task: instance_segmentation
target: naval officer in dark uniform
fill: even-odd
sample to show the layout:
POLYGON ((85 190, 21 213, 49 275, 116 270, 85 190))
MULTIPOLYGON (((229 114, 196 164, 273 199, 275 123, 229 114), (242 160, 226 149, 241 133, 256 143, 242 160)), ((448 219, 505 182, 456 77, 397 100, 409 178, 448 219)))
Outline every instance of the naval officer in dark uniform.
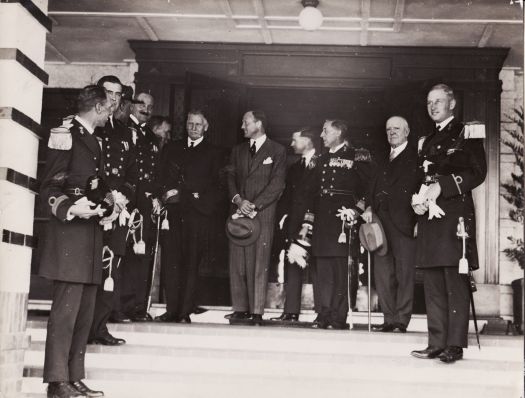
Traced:
MULTIPOLYGON (((125 339, 116 338, 109 333, 107 326, 108 320, 121 323, 131 321, 120 311, 121 258, 125 255, 126 241, 128 229, 127 218, 115 220, 104 234, 104 243, 113 253, 112 264, 105 269, 103 277, 104 280, 111 276, 114 282, 113 290, 104 290, 104 283, 100 285, 97 291, 97 297, 93 321, 89 339, 89 344, 116 345, 125 344, 125 339)), ((137 180, 137 170, 131 137, 127 128, 118 120, 114 117, 114 110, 104 127, 95 129, 95 134, 101 138, 103 146, 104 178, 109 188, 118 192, 122 195, 122 206, 126 206, 134 197, 137 180)), ((117 76, 103 76, 96 85, 103 87, 115 111, 120 107, 123 86, 117 76)))
POLYGON ((376 214, 384 228, 388 250, 386 254, 382 255, 374 252, 374 274, 375 284, 384 318, 384 323, 373 328, 385 332, 391 332, 397 329, 401 332, 405 332, 412 316, 415 268, 414 260, 415 250, 414 227, 417 219, 411 206, 412 194, 418 189, 417 156, 417 150, 408 144, 410 129, 406 120, 398 116, 392 116, 386 121, 386 129, 387 139, 390 146, 390 153, 380 165, 371 185, 370 204, 361 217, 367 222, 372 222, 372 214, 376 214))
POLYGON ((187 137, 181 140, 169 142, 164 148, 160 168, 161 197, 166 206, 169 230, 165 232, 162 249, 162 266, 166 300, 166 312, 155 319, 159 321, 191 323, 190 314, 195 311, 198 292, 199 266, 207 254, 206 249, 209 245, 209 228, 212 222, 212 217, 217 210, 221 197, 219 185, 219 171, 222 165, 220 153, 217 147, 206 141, 205 133, 208 129, 208 122, 201 110, 191 110, 188 114, 186 125, 187 137))
POLYGON ((143 225, 136 229, 134 241, 146 243, 143 252, 135 252, 134 247, 137 245, 128 244, 125 256, 123 260, 122 280, 123 284, 121 296, 122 309, 133 321, 146 321, 151 320, 147 312, 147 295, 151 276, 152 250, 155 240, 155 225, 152 219, 152 214, 159 211, 160 205, 155 195, 158 189, 157 180, 157 170, 160 157, 160 149, 155 135, 146 124, 151 117, 154 105, 154 98, 148 93, 139 93, 135 98, 128 121, 127 127, 131 136, 138 172, 137 184, 133 200, 133 204, 142 217, 143 225))
POLYGON ((84 197, 87 182, 90 177, 104 174, 101 147, 93 129, 105 124, 112 109, 103 88, 96 86, 88 86, 81 90, 77 100, 78 114, 60 127, 51 130, 48 146, 46 164, 41 183, 41 199, 48 207, 50 218, 44 237, 41 242, 42 250, 39 275, 54 281, 52 307, 48 320, 43 381, 48 383, 48 397, 104 396, 103 392, 90 390, 81 380, 85 377, 84 362, 87 342, 93 316, 97 287, 101 280, 102 266, 103 228, 100 224, 100 208, 93 209, 88 202, 76 202, 84 197))
POLYGON ((440 83, 431 89, 427 97, 427 112, 437 127, 420 144, 419 162, 425 173, 420 182, 428 186, 422 203, 412 205, 418 215, 417 234, 416 265, 424 271, 424 286, 429 336, 427 349, 413 351, 411 355, 421 358, 439 358, 442 362, 451 363, 463 358, 463 348, 467 347, 468 338, 469 306, 470 301, 468 276, 459 272, 458 262, 462 256, 462 241, 457 237, 459 217, 463 218, 468 235, 466 253, 470 269, 479 268, 475 237, 476 233, 475 212, 472 196, 472 190, 484 181, 486 174, 486 161, 482 138, 465 138, 462 123, 454 118, 456 102, 452 88, 440 83), (429 218, 429 206, 435 203, 444 213, 441 218, 429 218))
POLYGON ((347 230, 343 237, 342 232, 344 227, 341 215, 343 213, 345 222, 356 220, 365 207, 365 198, 368 192, 373 169, 371 156, 368 150, 355 148, 349 145, 350 139, 346 122, 339 120, 327 120, 324 124, 321 136, 325 147, 330 150, 319 158, 316 168, 317 181, 315 189, 309 195, 313 195, 314 211, 309 219, 313 219, 312 252, 316 260, 316 278, 314 282, 318 284, 319 300, 317 300, 320 311, 316 324, 317 327, 325 329, 329 327, 336 329, 343 329, 347 327, 346 321, 349 308, 348 299, 348 256, 358 257, 359 240, 355 231, 349 235, 347 230))

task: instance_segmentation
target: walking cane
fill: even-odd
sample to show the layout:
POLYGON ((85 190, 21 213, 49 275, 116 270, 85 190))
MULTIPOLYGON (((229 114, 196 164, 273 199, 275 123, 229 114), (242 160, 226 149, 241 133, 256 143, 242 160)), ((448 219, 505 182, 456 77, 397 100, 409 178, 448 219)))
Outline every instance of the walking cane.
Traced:
POLYGON ((479 350, 481 350, 478 327, 477 318, 474 301, 473 292, 477 291, 476 285, 472 275, 472 273, 469 269, 469 275, 468 273, 469 281, 469 287, 468 285, 469 290, 471 306, 475 329, 477 342, 479 350))
POLYGON ((151 276, 149 288, 148 295, 146 310, 146 314, 153 319, 153 318, 149 313, 151 308, 152 300, 152 295, 154 283, 154 278, 156 270, 157 261, 159 244, 160 234, 160 230, 161 220, 160 222, 161 215, 161 211, 156 216, 156 235, 154 248, 153 253, 153 263, 151 276))
POLYGON ((371 258, 370 251, 367 250, 367 279, 368 287, 367 291, 368 301, 368 331, 371 332, 371 267, 370 262, 371 264, 371 258))
POLYGON ((352 283, 352 272, 353 262, 351 246, 352 238, 352 226, 351 224, 349 229, 348 248, 348 278, 347 276, 348 282, 348 291, 347 296, 348 294, 349 317, 349 330, 353 329, 353 312, 351 300, 352 288, 351 289, 352 283))

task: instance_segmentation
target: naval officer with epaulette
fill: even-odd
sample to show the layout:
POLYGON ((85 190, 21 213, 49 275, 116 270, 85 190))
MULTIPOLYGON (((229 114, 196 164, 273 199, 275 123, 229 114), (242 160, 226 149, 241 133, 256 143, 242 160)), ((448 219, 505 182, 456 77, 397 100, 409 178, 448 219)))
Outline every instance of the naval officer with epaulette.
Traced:
POLYGON ((100 142, 94 134, 94 128, 104 125, 112 108, 102 87, 88 86, 81 90, 77 100, 78 112, 71 121, 52 131, 49 138, 46 164, 42 179, 40 192, 42 203, 47 206, 50 217, 45 234, 41 240, 42 251, 39 272, 40 276, 53 280, 53 302, 47 326, 44 371, 44 382, 49 383, 47 397, 103 396, 103 392, 90 390, 81 380, 85 377, 84 357, 95 304, 96 291, 102 275, 102 240, 104 219, 100 220, 101 211, 100 207, 93 208, 92 204, 85 197, 87 181, 94 176, 102 176, 104 172, 100 142))

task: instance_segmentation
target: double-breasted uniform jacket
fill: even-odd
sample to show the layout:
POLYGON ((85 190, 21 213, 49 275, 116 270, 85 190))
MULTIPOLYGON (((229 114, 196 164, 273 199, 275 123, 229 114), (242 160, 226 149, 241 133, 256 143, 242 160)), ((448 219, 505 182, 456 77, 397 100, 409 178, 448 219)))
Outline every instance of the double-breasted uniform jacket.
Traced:
POLYGON ((161 196, 173 189, 179 190, 180 201, 176 205, 182 209, 184 214, 184 209, 193 209, 205 216, 210 216, 214 213, 221 198, 221 194, 219 186, 219 173, 221 166, 221 158, 218 149, 204 140, 194 148, 188 148, 187 139, 167 143, 163 149, 159 172, 160 176, 161 196))
MULTIPOLYGON (((135 192, 138 179, 138 170, 136 166, 136 158, 133 144, 130 132, 120 121, 113 119, 113 125, 110 119, 103 128, 97 128, 94 133, 101 138, 103 147, 104 179, 110 189, 118 191, 126 197, 130 202, 127 207, 131 211, 135 197, 135 192)), ((116 255, 124 255, 125 251, 127 231, 127 226, 120 226, 116 220, 113 230, 106 234, 105 241, 116 255)))
POLYGON ((316 153, 311 159, 309 165, 303 167, 299 161, 292 164, 289 169, 286 178, 286 186, 279 205, 281 215, 287 214, 288 216, 285 221, 284 231, 287 240, 292 240, 296 238, 302 226, 305 213, 313 210, 312 200, 309 200, 308 193, 313 190, 316 183, 316 178, 315 167, 320 157, 316 153))
POLYGON ((45 234, 41 242, 42 248, 39 275, 49 279, 67 282, 90 284, 100 284, 102 272, 102 240, 103 228, 99 224, 99 217, 83 219, 76 217, 68 221, 67 212, 77 199, 82 197, 88 178, 94 175, 103 175, 103 167, 101 146, 96 136, 88 132, 77 119, 72 119, 69 123, 51 131, 47 153, 46 164, 41 183, 40 198, 48 209, 50 217, 45 234))
POLYGON ((417 150, 408 144, 403 151, 390 162, 387 158, 384 163, 380 163, 376 174, 371 185, 371 191, 369 196, 372 209, 376 214, 380 210, 387 212, 398 232, 408 237, 414 237, 414 228, 416 221, 416 216, 412 208, 411 203, 412 196, 419 188, 418 159, 417 150))
POLYGON ((152 202, 152 197, 158 190, 158 167, 160 159, 160 149, 156 137, 149 127, 135 123, 130 117, 128 123, 128 129, 131 135, 132 142, 134 142, 134 148, 136 159, 136 164, 138 175, 134 201, 133 204, 140 212, 144 218, 144 242, 151 244, 154 237, 151 218, 152 202))
POLYGON ((416 260, 416 265, 421 268, 430 267, 457 267, 462 254, 462 240, 456 236, 459 217, 463 217, 468 235, 466 252, 469 265, 473 270, 479 268, 476 244, 475 211, 471 191, 483 182, 487 173, 485 154, 482 139, 460 139, 463 123, 452 119, 441 132, 435 131, 426 137, 422 143, 419 159, 421 169, 424 162, 431 162, 425 175, 421 172, 421 183, 434 181, 438 181, 441 187, 441 193, 436 202, 445 213, 443 218, 428 220, 428 213, 418 217, 418 228, 416 260))
MULTIPOLYGON (((312 243, 312 254, 317 257, 348 257, 348 242, 339 243, 338 239, 342 229, 341 219, 336 215, 340 207, 355 208, 359 205, 360 213, 364 208, 373 170, 373 163, 369 151, 365 149, 357 149, 345 145, 334 153, 325 153, 318 158, 318 163, 315 169, 316 173, 316 188, 310 194, 314 209, 314 217, 312 243)), ((354 248, 352 255, 358 255, 357 243, 354 248)), ((353 237, 357 242, 358 238, 354 232, 353 237)))

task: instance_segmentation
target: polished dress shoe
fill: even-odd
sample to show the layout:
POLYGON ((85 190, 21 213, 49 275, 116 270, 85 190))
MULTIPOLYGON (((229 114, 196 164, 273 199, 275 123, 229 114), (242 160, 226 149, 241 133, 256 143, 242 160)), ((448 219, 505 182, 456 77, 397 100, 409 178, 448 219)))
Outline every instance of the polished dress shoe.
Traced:
POLYGON ((263 323, 263 319, 261 314, 251 314, 250 320, 251 319, 253 325, 262 325, 263 323))
POLYGON ((438 356, 440 360, 440 361, 449 364, 456 362, 457 360, 461 360, 463 357, 463 350, 461 347, 453 346, 449 346, 445 348, 445 350, 438 356))
POLYGON ((80 393, 68 382, 49 382, 47 390, 47 398, 62 398, 79 397, 84 395, 80 393))
POLYGON ((234 311, 233 313, 225 315, 226 320, 227 319, 234 320, 250 319, 250 315, 248 312, 238 311, 234 311))
POLYGON ((85 384, 82 381, 78 380, 80 381, 71 382, 71 386, 77 390, 78 392, 84 396, 91 397, 101 397, 105 394, 101 391, 96 391, 91 389, 85 384))
POLYGON ((428 346, 426 349, 422 350, 415 350, 411 352, 411 355, 417 358, 426 359, 432 359, 438 357, 443 351, 443 349, 438 347, 428 346))
POLYGON ((157 322, 176 322, 178 321, 178 317, 168 312, 165 312, 165 313, 161 315, 156 317, 155 320, 157 322))
POLYGON ((398 329, 400 333, 406 333, 407 329, 407 328, 404 324, 398 323, 394 323, 394 329, 398 329))
POLYGON ((299 315, 294 313, 284 313, 277 317, 270 318, 270 320, 277 321, 294 321, 294 322, 299 320, 299 315))
POLYGON ((112 323, 129 323, 132 321, 131 320, 127 315, 122 312, 114 312, 116 313, 112 313, 109 319, 109 322, 112 323))
POLYGON ((126 342, 125 340, 120 338, 116 338, 110 334, 109 333, 106 335, 94 338, 89 341, 88 340, 88 344, 102 345, 111 346, 116 346, 125 344, 126 342))
POLYGON ((328 329, 329 325, 329 322, 321 319, 316 319, 318 320, 314 321, 312 327, 318 329, 328 329))
POLYGON ((193 313, 197 315, 200 314, 201 314, 208 311, 208 309, 198 306, 193 310, 193 313))
POLYGON ((191 324, 191 319, 189 315, 184 315, 186 316, 182 316, 177 319, 177 323, 182 323, 191 324))
POLYGON ((153 321, 153 318, 147 312, 146 314, 136 315, 131 318, 132 321, 135 322, 148 322, 153 321))

